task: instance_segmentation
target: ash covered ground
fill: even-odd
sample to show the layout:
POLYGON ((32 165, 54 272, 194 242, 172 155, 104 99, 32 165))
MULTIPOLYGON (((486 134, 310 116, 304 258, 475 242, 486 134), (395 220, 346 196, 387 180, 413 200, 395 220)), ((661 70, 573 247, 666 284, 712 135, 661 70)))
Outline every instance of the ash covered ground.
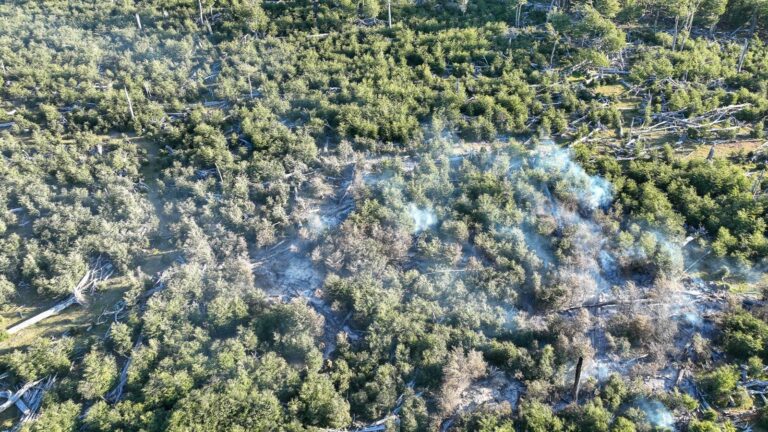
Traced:
MULTIPOLYGON (((709 361, 723 354, 700 345, 717 337, 717 323, 730 302, 727 286, 697 276, 708 251, 695 246, 696 234, 671 236, 652 224, 615 213, 611 181, 587 173, 572 157, 571 152, 548 139, 536 144, 507 143, 456 145, 444 142, 431 152, 403 157, 360 157, 349 163, 324 199, 296 196, 308 216, 297 225, 296 233, 268 249, 256 252, 253 267, 258 282, 274 301, 304 301, 324 318, 323 353, 326 360, 334 358, 337 338, 364 344, 366 331, 353 318, 359 312, 343 305, 326 290, 328 278, 354 279, 356 273, 379 275, 384 291, 393 272, 431 280, 442 286, 436 297, 448 307, 482 308, 493 317, 495 328, 486 330, 489 335, 515 338, 514 334, 528 334, 561 328, 559 345, 567 349, 573 361, 552 376, 566 390, 574 383, 577 358, 585 359, 580 384, 587 392, 606 383, 613 374, 642 385, 649 396, 636 404, 652 425, 673 428, 678 419, 653 396, 680 390, 706 403, 692 376, 693 362, 709 361), (478 176, 496 177, 507 190, 500 191, 513 211, 471 228, 463 237, 450 232, 458 203, 467 198, 466 183, 478 176), (388 237, 408 246, 393 248, 387 262, 367 262, 364 252, 356 251, 354 220, 367 200, 374 198, 382 202, 393 228, 388 237), (504 294, 461 303, 460 299, 476 274, 499 272, 496 277, 513 279, 504 294), (440 193, 417 193, 413 191, 425 175, 441 177, 440 193), (524 268, 509 265, 516 259, 526 263, 524 268), (489 248, 488 235, 498 243, 489 248)), ((491 367, 481 377, 464 384, 440 429, 448 431, 462 415, 482 410, 515 410, 528 391, 520 372, 491 367)), ((571 392, 563 390, 552 402, 556 409, 566 409, 573 401, 571 392)), ((397 301, 410 302, 408 293, 397 292, 397 301)))

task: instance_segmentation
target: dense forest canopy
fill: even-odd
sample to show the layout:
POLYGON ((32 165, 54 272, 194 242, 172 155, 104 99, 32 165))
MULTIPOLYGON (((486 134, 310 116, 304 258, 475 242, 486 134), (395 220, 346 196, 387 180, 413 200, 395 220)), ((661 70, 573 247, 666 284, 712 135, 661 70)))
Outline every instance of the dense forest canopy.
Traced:
POLYGON ((768 0, 261 0, 13 1, 0 3, 0 428, 16 431, 530 431, 711 431, 768 430, 768 309, 765 296, 768 247, 765 120, 768 113, 768 0))

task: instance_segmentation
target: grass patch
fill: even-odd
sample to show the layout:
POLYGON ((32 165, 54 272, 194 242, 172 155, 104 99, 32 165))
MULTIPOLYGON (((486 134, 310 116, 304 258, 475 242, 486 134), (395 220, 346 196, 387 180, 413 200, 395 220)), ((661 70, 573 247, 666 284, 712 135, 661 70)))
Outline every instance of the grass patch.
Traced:
MULTIPOLYGON (((75 337, 89 337, 95 335, 104 335, 110 323, 96 324, 96 319, 106 310, 110 308, 122 299, 124 294, 130 287, 129 278, 121 277, 103 283, 101 289, 87 296, 88 302, 83 305, 72 305, 60 313, 14 335, 9 335, 7 339, 0 342, 0 354, 5 354, 13 350, 26 348, 42 337, 59 337, 65 334, 75 337)), ((1 312, 3 327, 7 328, 49 308, 59 302, 41 298, 27 292, 16 305, 1 312)))
POLYGON ((610 85, 603 85, 595 87, 595 93, 600 96, 607 96, 605 97, 614 96, 619 96, 625 92, 625 87, 620 84, 614 84, 610 85))
MULTIPOLYGON (((715 157, 720 158, 729 157, 743 151, 743 152, 747 153, 755 150, 761 146, 763 142, 762 140, 755 140, 749 139, 725 143, 715 144, 715 157)), ((696 147, 684 158, 689 160, 698 159, 704 159, 708 157, 711 146, 710 144, 703 144, 696 147)))

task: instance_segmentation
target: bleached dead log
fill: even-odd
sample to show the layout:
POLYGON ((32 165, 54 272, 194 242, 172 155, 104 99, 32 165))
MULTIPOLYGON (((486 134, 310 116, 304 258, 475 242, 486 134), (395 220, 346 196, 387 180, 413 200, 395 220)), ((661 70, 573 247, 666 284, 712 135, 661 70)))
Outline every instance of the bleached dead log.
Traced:
POLYGON ((70 306, 76 303, 81 304, 86 303, 82 293, 87 289, 93 289, 98 281, 108 279, 114 272, 112 265, 108 263, 103 263, 100 257, 94 264, 95 269, 87 271, 78 283, 73 289, 73 294, 65 300, 42 312, 26 320, 7 329, 6 334, 13 335, 35 324, 59 313, 70 306))
POLYGON ((338 199, 338 203, 340 203, 344 201, 347 197, 350 192, 353 188, 355 184, 355 180, 356 170, 354 167, 353 170, 350 180, 348 181, 348 185, 344 188, 344 192, 340 198, 338 199))
POLYGON ((72 305, 79 302, 78 299, 81 295, 82 290, 88 285, 89 280, 92 276, 92 271, 87 271, 75 288, 73 290, 73 295, 62 302, 57 304, 45 311, 34 316, 33 317, 7 329, 6 332, 10 335, 17 333, 45 319, 55 315, 72 305))
POLYGON ((737 71, 739 73, 741 73, 746 56, 747 53, 749 49, 749 39, 745 38, 739 58, 738 62, 737 71))
POLYGON ((124 388, 127 381, 127 376, 128 370, 132 362, 132 358, 128 358, 121 371, 119 381, 116 387, 106 395, 106 399, 111 403, 115 403, 121 399, 124 388))
POLYGON ((11 432, 18 432, 27 422, 34 420, 38 417, 38 412, 44 396, 45 392, 53 386, 55 382, 55 377, 49 377, 40 384, 35 386, 20 399, 17 404, 23 400, 24 404, 27 408, 20 420, 11 430, 11 432))
POLYGON ((124 85, 124 94, 126 98, 128 105, 130 116, 133 121, 135 118, 134 112, 131 99, 126 87, 124 85))
POLYGON ((670 111, 653 114, 652 119, 659 122, 639 129, 638 131, 646 132, 657 131, 661 126, 665 126, 664 130, 683 127, 704 127, 716 125, 725 121, 727 117, 736 113, 752 105, 748 103, 743 103, 720 107, 690 118, 685 117, 685 110, 670 111))
POLYGON ((768 387, 768 381, 757 380, 753 380, 745 383, 742 385, 746 388, 749 389, 757 387, 768 387))
POLYGON ((109 309, 105 309, 101 314, 96 320, 96 324, 100 325, 106 322, 108 317, 110 321, 117 323, 122 313, 126 311, 126 305, 125 301, 121 300, 116 303, 109 309))
POLYGON ((640 299, 628 300, 612 300, 589 304, 585 304, 574 306, 559 310, 558 312, 561 313, 569 312, 582 309, 589 309, 606 307, 626 305, 641 304, 651 305, 658 304, 663 304, 658 299, 648 298, 638 298, 640 299))
POLYGON ((675 387, 679 387, 683 379, 685 378, 686 374, 686 369, 685 367, 681 367, 678 371, 675 382, 675 387))
POLYGON ((73 304, 77 303, 76 297, 73 295, 64 301, 33 317, 7 329, 5 333, 12 335, 17 333, 41 321, 57 314, 73 304))
POLYGON ((629 75, 629 71, 623 70, 616 68, 604 67, 606 68, 598 68, 599 73, 605 75, 629 75))
POLYGON ((386 430, 389 422, 392 421, 398 422, 399 418, 393 415, 379 421, 373 424, 361 428, 355 429, 355 432, 375 432, 382 431, 386 430))
MULTIPOLYGON (((213 107, 222 108, 226 106, 228 102, 221 100, 217 100, 215 101, 206 101, 202 104, 206 107, 213 107)), ((217 75, 218 73, 214 74, 213 74, 205 78, 209 78, 217 75)))
POLYGON ((152 288, 146 291, 140 295, 140 299, 142 300, 147 299, 154 295, 156 293, 163 290, 166 286, 161 277, 154 285, 152 288))
POLYGON ((438 274, 455 273, 460 273, 469 272, 482 271, 482 269, 475 269, 461 268, 459 269, 444 269, 431 271, 423 273, 421 274, 426 275, 438 274))
POLYGON ((387 425, 392 422, 399 424, 400 420, 398 416, 393 414, 386 417, 368 425, 357 428, 349 429, 324 429, 324 431, 329 432, 377 432, 387 430, 387 425))
POLYGON ((711 406, 706 399, 703 392, 699 389, 695 382, 695 380, 692 380, 693 384, 694 392, 700 401, 703 408, 709 410, 707 409, 711 409, 711 406))
POLYGON ((25 393, 40 382, 40 380, 37 381, 29 382, 20 389, 14 393, 2 404, 0 404, 0 414, 6 410, 17 403, 25 393))
POLYGON ((599 128, 594 128, 589 134, 574 141, 570 144, 572 146, 580 143, 587 140, 593 136, 596 133, 602 130, 602 128, 598 127, 599 128))
MULTIPOLYGON (((126 361, 121 370, 119 381, 115 388, 109 392, 106 396, 107 401, 114 403, 118 402, 121 398, 127 381, 128 375, 128 371, 132 362, 132 355, 126 361)), ((142 345, 142 338, 140 335, 132 350, 133 353, 142 345)))

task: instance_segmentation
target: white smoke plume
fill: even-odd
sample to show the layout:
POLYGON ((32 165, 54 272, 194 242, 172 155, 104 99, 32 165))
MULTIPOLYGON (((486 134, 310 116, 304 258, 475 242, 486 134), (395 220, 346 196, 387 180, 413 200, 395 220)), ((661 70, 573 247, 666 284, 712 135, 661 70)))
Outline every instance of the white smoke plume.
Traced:
POLYGON ((612 188, 610 183, 601 177, 589 175, 579 164, 573 161, 569 150, 558 148, 551 140, 547 140, 537 148, 534 160, 534 166, 543 169, 549 174, 554 174, 566 182, 568 190, 576 195, 581 205, 589 209, 607 206, 612 200, 612 188))
POLYGON ((437 223, 437 217, 433 211, 429 209, 421 208, 410 202, 407 207, 408 213, 412 220, 414 225, 414 232, 417 233, 428 229, 437 223))
POLYGON ((675 422, 673 414, 661 403, 655 400, 647 400, 643 399, 638 403, 638 407, 645 413, 647 419, 653 426, 670 430, 674 429, 674 422, 675 422))

